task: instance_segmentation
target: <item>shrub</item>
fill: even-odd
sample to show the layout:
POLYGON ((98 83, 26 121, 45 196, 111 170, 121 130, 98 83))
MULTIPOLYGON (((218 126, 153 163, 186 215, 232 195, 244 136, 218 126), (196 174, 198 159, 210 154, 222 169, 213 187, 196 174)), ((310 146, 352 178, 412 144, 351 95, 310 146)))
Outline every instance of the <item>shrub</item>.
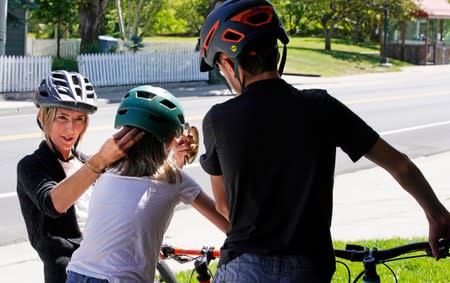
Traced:
POLYGON ((52 57, 52 70, 62 70, 73 71, 78 72, 78 67, 77 62, 75 59, 65 58, 58 58, 54 57, 53 59, 52 57))

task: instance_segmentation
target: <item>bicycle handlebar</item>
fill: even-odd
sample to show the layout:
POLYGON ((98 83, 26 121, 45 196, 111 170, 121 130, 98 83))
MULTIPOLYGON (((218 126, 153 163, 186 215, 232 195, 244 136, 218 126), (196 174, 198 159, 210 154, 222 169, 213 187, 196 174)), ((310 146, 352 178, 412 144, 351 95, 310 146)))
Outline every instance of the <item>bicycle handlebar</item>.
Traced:
POLYGON ((210 260, 220 257, 220 250, 217 250, 213 247, 207 247, 205 246, 201 249, 185 249, 168 245, 163 245, 161 249, 161 258, 172 258, 180 262, 186 262, 192 260, 196 257, 206 256, 210 260))
MULTIPOLYGON (((376 247, 370 250, 364 247, 356 245, 347 245, 345 250, 339 249, 335 249, 335 256, 341 258, 346 259, 352 261, 357 261, 361 262, 365 260, 368 256, 372 257, 377 262, 394 258, 404 254, 420 251, 425 251, 428 256, 432 256, 431 250, 430 246, 428 242, 417 242, 403 245, 396 247, 384 250, 378 250, 376 247)), ((439 240, 439 249, 443 258, 449 256, 450 240, 439 240)))

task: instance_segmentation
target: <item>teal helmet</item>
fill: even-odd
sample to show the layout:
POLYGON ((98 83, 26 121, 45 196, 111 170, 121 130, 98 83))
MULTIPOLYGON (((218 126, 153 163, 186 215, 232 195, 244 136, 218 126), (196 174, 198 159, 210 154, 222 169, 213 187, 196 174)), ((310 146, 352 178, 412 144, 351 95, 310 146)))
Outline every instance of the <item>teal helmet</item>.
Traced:
POLYGON ((150 86, 140 86, 130 90, 124 97, 120 104, 115 117, 115 129, 124 126, 133 126, 154 134, 159 139, 164 143, 173 135, 179 137, 183 132, 185 120, 184 119, 183 109, 177 99, 169 92, 162 88, 150 86))

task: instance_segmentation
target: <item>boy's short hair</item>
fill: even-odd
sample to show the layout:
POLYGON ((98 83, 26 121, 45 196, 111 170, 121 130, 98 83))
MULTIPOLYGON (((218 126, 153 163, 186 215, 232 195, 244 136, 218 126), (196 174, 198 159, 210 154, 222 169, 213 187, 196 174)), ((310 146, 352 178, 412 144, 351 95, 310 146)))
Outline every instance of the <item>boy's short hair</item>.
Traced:
POLYGON ((256 46, 248 48, 241 55, 237 57, 238 63, 245 72, 253 76, 264 72, 277 70, 277 66, 279 55, 278 46, 276 42, 271 43, 262 45, 263 46, 256 46))

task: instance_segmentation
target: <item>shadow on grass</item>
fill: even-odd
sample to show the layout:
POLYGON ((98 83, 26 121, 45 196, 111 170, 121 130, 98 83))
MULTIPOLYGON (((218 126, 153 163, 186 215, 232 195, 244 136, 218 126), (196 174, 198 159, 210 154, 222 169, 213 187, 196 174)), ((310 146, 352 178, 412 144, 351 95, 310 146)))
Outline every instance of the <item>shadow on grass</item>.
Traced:
POLYGON ((330 56, 338 60, 354 63, 362 63, 379 64, 381 56, 377 55, 357 52, 353 52, 336 50, 329 50, 319 49, 300 47, 289 47, 289 49, 294 50, 298 50, 309 51, 325 55, 330 56))

